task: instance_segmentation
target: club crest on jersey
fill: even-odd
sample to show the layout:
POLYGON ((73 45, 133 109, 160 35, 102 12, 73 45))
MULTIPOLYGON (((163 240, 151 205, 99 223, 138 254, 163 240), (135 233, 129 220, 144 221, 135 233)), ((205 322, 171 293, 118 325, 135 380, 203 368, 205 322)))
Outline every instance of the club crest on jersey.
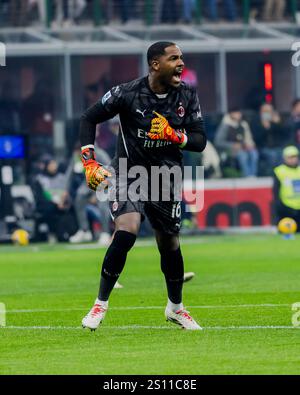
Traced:
POLYGON ((180 118, 183 118, 185 114, 185 110, 183 106, 182 107, 181 103, 177 110, 177 113, 180 118))
POLYGON ((113 212, 117 211, 118 207, 119 206, 117 201, 115 201, 112 206, 112 208, 113 212))

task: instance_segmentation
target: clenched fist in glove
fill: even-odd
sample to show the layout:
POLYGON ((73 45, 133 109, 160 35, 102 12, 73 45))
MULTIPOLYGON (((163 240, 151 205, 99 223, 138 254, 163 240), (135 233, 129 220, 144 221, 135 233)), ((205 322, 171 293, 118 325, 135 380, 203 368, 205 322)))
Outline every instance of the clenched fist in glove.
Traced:
POLYGON ((81 152, 81 158, 84 168, 85 168, 86 180, 88 187, 96 192, 97 187, 102 183, 107 187, 108 185, 106 178, 111 176, 111 173, 106 170, 103 166, 96 161, 94 149, 92 148, 83 148, 81 152))
POLYGON ((151 140, 163 140, 171 142, 174 144, 182 145, 182 144, 186 143, 187 139, 186 135, 182 131, 173 129, 169 124, 168 120, 160 114, 154 111, 153 113, 156 115, 156 118, 152 119, 151 124, 151 129, 148 135, 151 140))

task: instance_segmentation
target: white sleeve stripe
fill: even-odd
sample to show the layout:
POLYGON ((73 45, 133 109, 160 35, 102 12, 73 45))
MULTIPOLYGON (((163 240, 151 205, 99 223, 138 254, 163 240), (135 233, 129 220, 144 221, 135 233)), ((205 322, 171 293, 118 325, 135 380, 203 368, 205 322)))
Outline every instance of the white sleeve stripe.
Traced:
POLYGON ((120 119, 119 118, 119 122, 121 134, 125 150, 128 158, 129 158, 129 155, 125 139, 125 136, 124 136, 122 124, 120 119))
POLYGON ((183 143, 179 145, 180 148, 184 148, 186 146, 188 139, 186 134, 184 134, 184 139, 183 143))
POLYGON ((82 150, 89 148, 94 149, 95 148, 93 144, 88 144, 90 145, 82 146, 81 149, 82 150))
POLYGON ((113 221, 115 221, 115 219, 110 209, 109 208, 109 213, 113 221))

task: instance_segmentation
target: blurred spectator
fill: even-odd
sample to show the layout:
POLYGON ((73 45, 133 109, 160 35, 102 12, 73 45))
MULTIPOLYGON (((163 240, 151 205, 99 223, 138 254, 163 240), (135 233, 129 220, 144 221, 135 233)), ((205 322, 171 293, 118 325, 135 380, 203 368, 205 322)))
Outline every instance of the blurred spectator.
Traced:
POLYGON ((38 175, 42 174, 45 172, 47 163, 51 161, 52 157, 52 155, 45 153, 46 154, 42 154, 36 161, 32 161, 30 164, 30 168, 29 181, 30 184, 34 183, 38 175))
POLYGON ((218 153, 213 145, 210 141, 207 141, 207 145, 205 150, 203 151, 202 156, 202 165, 204 166, 205 170, 205 174, 206 178, 221 178, 222 175, 220 165, 221 161, 218 153))
POLYGON ((22 106, 22 128, 31 136, 30 143, 31 141, 30 154, 36 156, 46 151, 45 149, 51 149, 52 147, 53 119, 54 121, 54 100, 52 92, 52 87, 50 82, 43 80, 39 80, 36 85, 33 94, 25 100, 22 106))
POLYGON ((45 25, 46 19, 46 0, 0 0, 0 22, 1 26, 5 24, 11 26, 25 26, 29 24, 32 20, 32 14, 34 14, 35 9, 37 6, 39 18, 42 25, 45 25))
POLYGON ((195 10, 196 4, 196 0, 182 0, 182 18, 184 23, 191 23, 193 19, 193 14, 195 10))
POLYGON ((92 105, 100 99, 110 88, 112 84, 112 82, 110 79, 108 74, 104 74, 100 79, 95 82, 91 83, 90 84, 85 86, 84 99, 84 104, 85 108, 87 108, 92 105))
POLYGON ((119 9, 120 14, 122 23, 126 23, 131 19, 135 19, 136 17, 136 0, 120 0, 116 2, 119 9))
POLYGON ((281 162, 282 154, 282 148, 286 142, 286 138, 279 114, 275 111, 272 105, 267 103, 263 103, 260 108, 258 117, 251 123, 251 128, 256 145, 262 158, 266 165, 264 166, 266 175, 270 175, 273 168, 281 162))
POLYGON ((246 92, 245 97, 245 99, 243 103, 243 107, 253 111, 258 112, 262 103, 265 101, 265 92, 261 85, 252 85, 250 89, 246 92))
POLYGON ((162 5, 161 18, 160 23, 177 23, 180 17, 179 13, 178 0, 162 0, 162 5))
POLYGON ((55 19, 53 22, 53 27, 60 26, 68 27, 72 25, 81 15, 86 6, 86 0, 55 0, 55 19))
POLYGON ((278 221, 286 216, 292 218, 298 223, 298 231, 300 231, 300 175, 299 154, 299 150, 294 146, 288 146, 283 151, 283 157, 284 163, 274 169, 274 176, 273 193, 276 213, 278 221))
POLYGON ((28 12, 30 12, 31 13, 34 9, 36 6, 38 10, 39 20, 41 25, 44 26, 45 26, 47 17, 46 16, 46 12, 47 12, 46 8, 46 4, 45 0, 29 0, 29 8, 28 12))
POLYGON ((5 81, 1 87, 0 96, 0 133, 21 133, 20 107, 18 103, 13 96, 13 89, 12 85, 9 81, 5 81))
MULTIPOLYGON (((212 143, 208 139, 206 149, 201 153, 194 152, 188 151, 183 151, 184 162, 186 166, 191 166, 192 168, 196 168, 196 166, 204 166, 204 176, 206 179, 211 178, 222 178, 221 165, 221 160, 219 155, 216 149, 212 143)), ((194 171, 192 176, 195 181, 196 179, 196 175, 194 171)))
POLYGON ((300 98, 296 99, 295 100, 292 105, 291 115, 287 122, 286 126, 288 131, 289 139, 291 143, 292 144, 296 144, 300 149, 300 98))
POLYGON ((226 115, 225 115, 217 131, 215 139, 215 145, 219 150, 227 153, 227 155, 237 161, 239 169, 241 170, 243 176, 248 177, 257 175, 258 154, 255 145, 249 125, 243 118, 241 111, 238 109, 233 109, 226 115))
POLYGON ((97 81, 97 82, 89 84, 90 85, 85 86, 84 97, 84 107, 87 108, 94 104, 95 102, 99 100, 100 94, 99 90, 100 86, 100 82, 97 81))
POLYGON ((8 23, 7 23, 9 19, 9 0, 0 0, 0 26, 5 26, 10 24, 8 23))
POLYGON ((27 23, 28 11, 29 5, 29 1, 27 0, 10 0, 10 4, 11 24, 14 26, 25 26, 27 23))
POLYGON ((114 157, 117 141, 117 136, 119 132, 119 119, 120 118, 116 117, 104 123, 97 125, 96 142, 97 146, 102 148, 108 155, 110 157, 114 157))
POLYGON ((137 9, 138 7, 137 0, 98 0, 102 9, 103 17, 107 23, 111 23, 116 15, 121 21, 124 24, 128 22, 133 19, 137 19, 137 9))
MULTIPOLYGON (((97 125, 96 132, 96 145, 101 148, 107 153, 109 157, 113 157, 115 153, 116 143, 117 137, 119 130, 119 119, 120 118, 116 117, 108 121, 97 125)), ((107 75, 104 75, 99 81, 90 84, 85 87, 84 105, 85 109, 89 107, 99 100, 99 98, 103 96, 104 93, 108 91, 111 84, 107 75)))
MULTIPOLYGON (((237 9, 235 0, 223 0, 222 3, 225 7, 225 14, 226 18, 230 21, 235 21, 237 18, 237 9)), ((217 21, 219 18, 218 1, 216 0, 206 0, 206 5, 207 9, 208 17, 211 21, 217 21)))
POLYGON ((36 83, 34 91, 31 96, 26 99, 23 104, 22 110, 24 127, 28 129, 31 133, 36 134, 52 135, 52 128, 54 108, 54 100, 51 89, 51 83, 48 81, 41 80, 36 83))
POLYGON ((263 15, 263 19, 266 21, 278 21, 283 19, 286 6, 286 0, 265 0, 264 3, 263 15))
MULTIPOLYGON (((146 11, 147 5, 146 0, 94 0, 59 0, 49 1, 51 8, 50 13, 54 16, 52 22, 52 27, 55 28, 63 26, 68 27, 77 22, 87 8, 91 21, 93 18, 93 4, 101 6, 101 16, 106 23, 111 23, 115 17, 119 18, 123 24, 138 19, 143 22, 147 13, 146 11)), ((0 22, 3 21, 9 25, 16 26, 25 26, 33 20, 32 15, 36 15, 36 8, 37 8, 40 24, 45 25, 47 18, 47 11, 46 0, 0 0, 0 22)), ((176 23, 179 21, 188 24, 192 22, 195 9, 197 4, 197 0, 153 0, 152 14, 153 24, 164 23, 176 23)), ((202 3, 206 6, 208 18, 213 21, 217 21, 221 17, 220 12, 220 5, 224 6, 224 18, 234 22, 237 18, 237 2, 234 0, 207 0, 202 3)), ((277 3, 285 2, 283 0, 274 0, 275 5, 275 15, 280 15, 280 11, 278 11, 277 3)), ((271 5, 266 5, 266 14, 272 11, 272 0, 270 0, 271 5)))
POLYGON ((36 204, 36 211, 39 217, 39 221, 47 224, 49 231, 49 240, 55 240, 64 241, 68 240, 70 235, 73 234, 76 229, 76 225, 74 222, 74 218, 71 213, 71 200, 68 192, 69 184, 68 186, 69 179, 68 175, 59 171, 58 163, 53 159, 48 158, 45 164, 45 170, 36 176, 32 185, 32 189, 36 204))

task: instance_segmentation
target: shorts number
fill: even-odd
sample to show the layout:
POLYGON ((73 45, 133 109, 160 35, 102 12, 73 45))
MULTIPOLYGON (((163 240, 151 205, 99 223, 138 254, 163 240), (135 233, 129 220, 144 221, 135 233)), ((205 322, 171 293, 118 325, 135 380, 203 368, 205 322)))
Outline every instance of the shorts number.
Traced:
POLYGON ((181 216, 181 202, 180 202, 173 204, 172 213, 172 218, 180 218, 181 216))

